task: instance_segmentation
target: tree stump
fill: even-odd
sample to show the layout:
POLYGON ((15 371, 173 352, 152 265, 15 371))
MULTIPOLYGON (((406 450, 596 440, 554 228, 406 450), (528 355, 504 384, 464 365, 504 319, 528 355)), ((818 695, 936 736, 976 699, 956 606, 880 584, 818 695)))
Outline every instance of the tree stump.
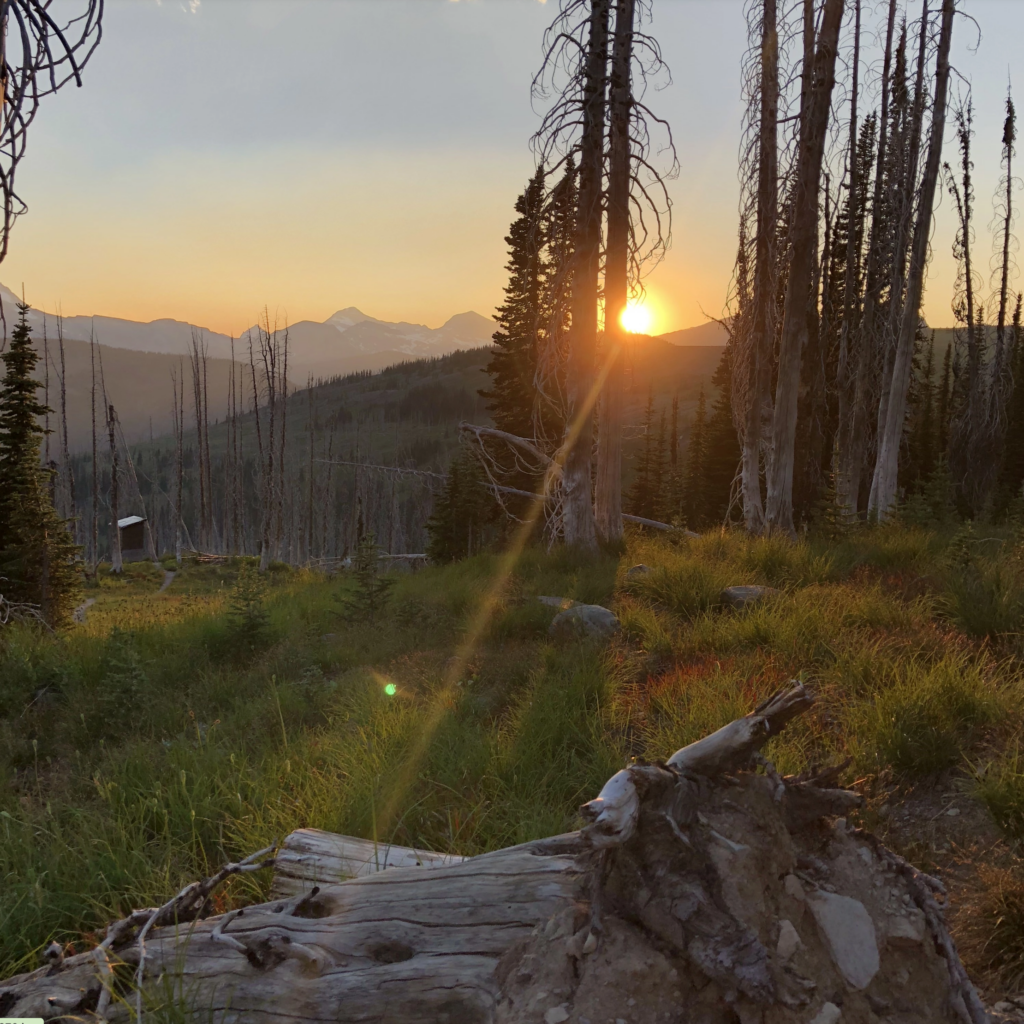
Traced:
POLYGON ((919 873, 844 819, 861 798, 824 777, 781 779, 757 749, 813 700, 801 685, 777 695, 756 711, 658 764, 637 764, 617 774, 581 812, 588 824, 578 832, 450 863, 393 847, 383 863, 415 861, 343 882, 336 873, 379 867, 381 848, 368 858, 366 842, 302 830, 285 843, 274 888, 288 897, 223 915, 153 926, 151 910, 113 926, 116 942, 0 983, 0 1016, 127 1020, 131 985, 144 946, 143 990, 150 1002, 173 994, 202 1021, 460 1024, 804 1024, 816 1019, 849 1024, 962 1022, 979 1024, 987 1019, 942 922, 938 882, 919 873), (316 856, 316 880, 296 868, 301 856, 316 856))

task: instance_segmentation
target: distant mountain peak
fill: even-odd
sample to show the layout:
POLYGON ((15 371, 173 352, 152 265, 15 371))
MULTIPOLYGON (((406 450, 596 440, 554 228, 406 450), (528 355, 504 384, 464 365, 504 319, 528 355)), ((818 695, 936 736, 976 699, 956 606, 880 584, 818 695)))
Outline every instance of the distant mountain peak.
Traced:
POLYGON ((367 321, 377 323, 382 322, 365 314, 356 307, 352 306, 337 311, 323 323, 331 323, 341 329, 347 328, 359 323, 367 321))

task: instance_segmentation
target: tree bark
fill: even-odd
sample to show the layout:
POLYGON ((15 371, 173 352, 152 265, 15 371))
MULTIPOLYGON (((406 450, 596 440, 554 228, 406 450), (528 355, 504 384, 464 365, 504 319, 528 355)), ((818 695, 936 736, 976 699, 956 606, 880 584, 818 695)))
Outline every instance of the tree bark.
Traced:
POLYGON ((915 333, 918 326, 934 199, 941 159, 950 71, 949 58, 955 5, 954 0, 943 0, 936 70, 936 83, 928 153, 920 191, 901 327, 891 383, 884 431, 880 437, 869 511, 882 521, 891 513, 896 499, 898 457, 906 410, 906 403, 911 371, 915 333))
POLYGON ((597 333, 597 297, 601 242, 604 135, 607 83, 608 33, 610 0, 592 0, 586 61, 582 116, 583 126, 580 148, 578 209, 571 304, 572 320, 566 377, 569 412, 564 440, 563 505, 564 537, 566 544, 588 551, 596 550, 597 538, 591 487, 594 408, 596 401, 595 360, 597 333))
POLYGON ((628 301, 630 222, 630 164, 631 67, 636 0, 616 0, 610 83, 610 125, 605 302, 604 358, 601 373, 602 380, 596 489, 596 526, 598 535, 603 542, 614 545, 622 541, 622 500, 621 477, 622 449, 622 356, 626 333, 622 321, 628 301))
POLYGON ((119 528, 118 523, 119 516, 118 505, 118 485, 119 463, 116 438, 116 413, 113 405, 109 403, 107 413, 107 421, 111 468, 110 497, 111 521, 111 572, 119 575, 122 571, 122 561, 119 528))
POLYGON ((777 223, 778 215, 778 55, 777 0, 763 0, 762 24, 758 174, 753 303, 753 319, 748 368, 748 403, 745 417, 741 458, 741 482, 745 528, 751 533, 760 533, 765 525, 760 481, 763 417, 770 402, 771 367, 773 351, 777 223))
POLYGON ((794 531, 792 501, 795 440, 802 348, 807 329, 808 310, 813 299, 811 287, 815 268, 815 246, 818 224, 818 202, 823 154, 835 74, 835 63, 844 5, 842 0, 825 0, 813 63, 805 72, 808 93, 805 117, 802 124, 796 189, 790 236, 790 262, 785 300, 772 435, 773 453, 768 482, 767 524, 769 529, 792 535, 794 531))
POLYGON ((890 77, 897 0, 890 0, 885 43, 878 143, 872 201, 872 219, 865 274, 864 308, 856 333, 855 352, 847 357, 855 360, 852 379, 840 392, 836 486, 837 505, 854 513, 860 512, 860 491, 865 459, 873 364, 877 350, 875 325, 883 282, 881 271, 883 218, 880 214, 883 199, 884 171, 888 145, 890 77))

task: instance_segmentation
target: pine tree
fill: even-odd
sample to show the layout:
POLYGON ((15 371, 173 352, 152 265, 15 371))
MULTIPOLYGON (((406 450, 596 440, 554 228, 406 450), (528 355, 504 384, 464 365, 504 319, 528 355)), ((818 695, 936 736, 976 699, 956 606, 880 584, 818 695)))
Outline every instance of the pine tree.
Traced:
POLYGON ((730 339, 712 378, 712 383, 717 392, 706 428, 706 450, 705 465, 701 489, 703 496, 701 515, 702 525, 710 526, 724 521, 729 509, 733 483, 739 467, 741 451, 732 413, 732 348, 730 339))
POLYGON ((450 465, 443 491, 436 500, 433 513, 426 524, 429 538, 427 553, 432 561, 440 563, 449 562, 470 556, 483 548, 490 538, 490 528, 497 515, 498 507, 484 480, 476 459, 465 450, 459 452, 450 465))
POLYGON ((543 227, 545 176, 542 168, 537 170, 514 206, 519 216, 512 224, 506 242, 509 247, 509 281, 505 288, 505 302, 497 309, 496 319, 500 326, 493 336, 494 347, 487 369, 491 379, 490 390, 480 392, 496 425, 501 429, 522 437, 533 437, 534 381, 538 335, 543 320, 544 252, 543 227))
POLYGON ((19 318, 8 349, 0 357, 6 370, 0 385, 0 572, 2 592, 9 601, 36 605, 45 621, 55 628, 68 623, 82 581, 76 564, 78 551, 63 520, 56 513, 48 488, 47 471, 40 466, 41 439, 44 433, 37 420, 49 411, 36 400, 40 385, 32 376, 39 358, 31 345, 31 333, 27 320, 28 306, 19 302, 19 318))
POLYGON ((1010 341, 1011 347, 1010 361, 1013 385, 1008 399, 1006 434, 996 491, 994 510, 998 513, 1004 513, 1016 499, 1020 498, 1024 476, 1024 349, 1021 320, 1022 312, 1022 296, 1018 294, 1013 316, 1013 323, 1010 341))
POLYGON ((688 445, 683 507, 686 524, 691 529, 705 525, 705 479, 707 467, 707 453, 706 396, 702 385, 699 393, 697 409, 688 445))
POLYGON ((937 442, 937 456, 944 460, 947 455, 952 404, 952 360, 953 346, 951 342, 946 349, 943 360, 943 369, 938 398, 938 421, 936 426, 937 442))
POLYGON ((656 442, 653 429, 654 410, 653 403, 653 394, 649 392, 644 421, 644 439, 633 483, 628 494, 626 506, 630 514, 647 518, 656 518, 657 504, 657 493, 654 488, 655 462, 655 448, 656 442))

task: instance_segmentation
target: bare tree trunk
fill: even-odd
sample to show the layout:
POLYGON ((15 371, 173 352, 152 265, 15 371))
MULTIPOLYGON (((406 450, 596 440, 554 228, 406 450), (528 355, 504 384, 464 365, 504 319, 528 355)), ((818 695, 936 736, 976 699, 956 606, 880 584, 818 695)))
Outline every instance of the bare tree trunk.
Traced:
POLYGON ((204 527, 208 545, 218 547, 214 534, 213 495, 211 462, 209 442, 208 389, 207 381, 208 371, 208 353, 205 339, 200 333, 202 378, 201 385, 203 427, 201 441, 204 457, 201 464, 205 469, 206 517, 204 527))
POLYGON ((636 0, 615 0, 615 22, 610 80, 610 145, 607 206, 608 217, 604 297, 605 301, 604 362, 600 372, 603 381, 600 411, 596 498, 596 528, 601 541, 617 545, 622 540, 622 504, 621 481, 622 445, 622 381, 621 362, 625 331, 622 322, 628 299, 630 223, 630 151, 631 69, 636 0))
POLYGON ((914 340, 918 324, 935 192, 941 159, 950 71, 949 58, 955 4, 954 0, 943 0, 936 70, 936 80, 928 154, 920 192, 900 335, 889 392, 889 400, 884 431, 880 438, 869 510, 881 520, 887 517, 895 504, 899 447, 902 435, 912 363, 914 340))
MULTIPOLYGON (((844 298, 837 368, 837 380, 839 431, 841 436, 851 420, 852 380, 850 353, 851 336, 855 336, 855 317, 859 314, 858 275, 859 268, 858 233, 854 227, 854 210, 859 187, 858 132, 858 103, 861 25, 861 2, 855 1, 855 36, 850 109, 849 175, 850 214, 848 228, 844 298)), ((851 504, 849 500, 850 482, 845 477, 842 483, 836 478, 837 502, 839 507, 856 511, 856 500, 851 504)), ((890 27, 894 12, 895 0, 890 1, 890 27)), ((887 80, 883 85, 883 90, 887 88, 887 80)))
POLYGON ((277 526, 276 543, 279 557, 285 558, 285 537, 286 531, 290 542, 291 531, 285 529, 285 519, 286 439, 288 384, 287 378, 289 334, 286 326, 283 341, 283 355, 279 389, 281 401, 281 430, 278 465, 277 526))
POLYGON ((175 442, 175 498, 174 507, 175 531, 175 557, 177 566, 182 564, 182 501, 183 479, 183 430, 184 408, 184 380, 182 367, 180 394, 178 386, 178 380, 172 369, 172 384, 174 400, 173 415, 175 442))
POLYGON ((208 497, 206 489, 206 477, 204 463, 202 381, 200 341, 197 329, 192 327, 190 359, 194 412, 196 425, 197 441, 196 447, 199 491, 198 532, 198 542, 202 550, 209 550, 209 540, 206 530, 208 497))
POLYGON ((818 220, 818 202, 823 154, 835 74, 835 63, 843 11, 843 0, 825 0, 813 63, 805 72, 808 95, 800 142, 796 189, 790 236, 790 260, 785 301, 773 424, 773 455, 768 481, 767 523, 770 530, 794 534, 792 497, 795 439, 802 349, 812 295, 818 220))
POLYGON ((609 16, 610 0, 592 0, 583 102, 578 207, 571 306, 572 320, 566 378, 569 413, 563 447, 565 458, 562 477, 564 542, 584 550, 596 550, 597 538, 591 489, 597 323, 597 297, 601 242, 604 129, 606 102, 609 16))
POLYGON ((760 533, 764 527, 764 513, 760 483, 763 416, 770 401, 771 368, 774 330, 776 237, 778 212, 778 112, 779 93, 778 66, 779 45, 777 25, 777 0, 764 0, 762 17, 758 173, 753 302, 753 315, 748 372, 748 401, 745 417, 741 461, 741 480, 744 520, 748 533, 760 533))
POLYGON ((111 521, 111 572, 117 574, 122 573, 122 561, 119 529, 118 492, 118 482, 119 464, 116 437, 116 415, 113 404, 109 404, 107 408, 107 421, 111 466, 110 499, 111 521))
POLYGON ((890 0, 888 14, 883 70, 878 147, 872 202, 872 219, 866 266, 864 308, 856 333, 855 368, 847 390, 840 392, 836 486, 836 498, 838 506, 857 513, 860 509, 859 498, 865 458, 870 409, 869 399, 876 351, 876 321, 883 284, 881 269, 883 250, 882 232, 884 219, 880 214, 883 195, 885 161, 887 156, 891 65, 897 0, 890 0))
POLYGON ((1008 357, 1010 350, 1007 337, 1007 322, 1013 215, 1013 167, 1014 145, 1016 138, 1016 118, 1012 98, 1008 93, 1006 103, 1006 113, 1002 143, 1003 147, 1003 160, 1006 169, 1003 202, 1003 226, 1000 265, 1000 283, 995 352, 991 371, 989 419, 990 431, 996 443, 996 454, 1001 453, 1004 439, 1007 395, 1011 386, 1008 357))
POLYGON ((65 349, 63 338, 62 317, 58 315, 57 324, 60 366, 60 410, 62 474, 65 478, 68 500, 67 519, 72 535, 77 537, 77 507, 73 471, 70 458, 68 437, 66 391, 66 372, 65 349))
POLYGON ((99 558, 98 535, 99 524, 98 519, 98 457, 96 411, 96 369, 95 352, 96 348, 94 336, 91 332, 90 343, 91 375, 91 428, 92 450, 92 477, 91 481, 92 491, 92 528, 91 532, 92 546, 92 575, 95 580, 99 558))
POLYGON ((315 487, 314 466, 315 420, 315 396, 312 380, 310 373, 307 384, 307 396, 309 463, 307 521, 306 526, 306 561, 311 563, 313 559, 314 541, 314 495, 315 487))

